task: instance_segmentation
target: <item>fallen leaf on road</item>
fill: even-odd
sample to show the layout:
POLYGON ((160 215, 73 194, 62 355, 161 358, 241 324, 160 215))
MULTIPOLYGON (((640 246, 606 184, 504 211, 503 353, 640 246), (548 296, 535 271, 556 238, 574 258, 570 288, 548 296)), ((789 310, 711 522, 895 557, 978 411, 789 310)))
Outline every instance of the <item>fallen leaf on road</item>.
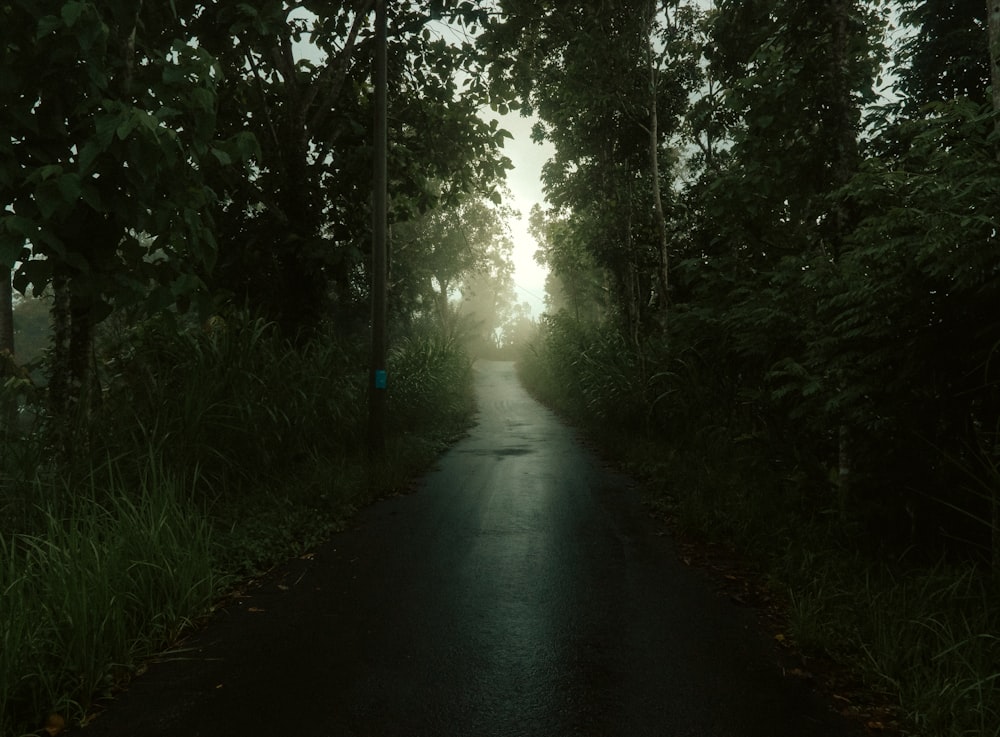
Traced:
POLYGON ((786 644, 787 643, 787 639, 784 634, 779 633, 779 634, 774 635, 774 640, 782 644, 786 644))

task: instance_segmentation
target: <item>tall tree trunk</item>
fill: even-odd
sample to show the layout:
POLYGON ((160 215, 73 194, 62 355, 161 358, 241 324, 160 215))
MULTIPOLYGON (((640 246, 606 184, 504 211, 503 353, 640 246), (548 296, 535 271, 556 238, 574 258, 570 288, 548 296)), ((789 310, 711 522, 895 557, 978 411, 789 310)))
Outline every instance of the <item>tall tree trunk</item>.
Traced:
POLYGON ((54 273, 52 282, 53 294, 52 316, 53 326, 52 350, 49 365, 48 402, 55 429, 53 439, 56 450, 66 461, 87 450, 89 425, 99 392, 95 387, 97 379, 94 369, 94 323, 89 302, 73 296, 73 277, 62 268, 54 273))
POLYGON ((7 351, 12 357, 15 352, 13 317, 13 293, 11 281, 12 275, 12 269, 8 267, 0 269, 0 352, 7 351))
POLYGON ((99 388, 94 385, 98 380, 94 367, 94 350, 95 322, 93 318, 93 307, 90 301, 71 294, 69 346, 70 395, 75 401, 78 419, 82 424, 80 428, 83 432, 89 427, 100 393, 99 388))
POLYGON ((70 378, 70 327, 71 319, 69 278, 63 269, 57 269, 52 279, 53 301, 51 311, 53 328, 52 349, 49 365, 48 398, 50 415, 56 419, 56 428, 62 426, 69 412, 70 402, 69 394, 70 378))
MULTIPOLYGON (((829 8, 831 25, 832 48, 830 60, 832 137, 831 168, 832 172, 831 191, 842 190, 850 180, 856 167, 857 151, 856 113, 849 79, 851 20, 854 0, 831 0, 829 8)), ((853 467, 852 428, 842 420, 837 432, 838 444, 837 475, 838 491, 841 508, 846 511, 850 507, 851 475, 853 467)), ((828 257, 835 265, 841 257, 849 225, 847 209, 843 196, 837 194, 831 204, 831 226, 828 232, 829 244, 828 257)))
POLYGON ((668 329, 669 305, 669 261, 667 228, 663 205, 660 180, 659 157, 658 87, 659 83, 659 74, 653 46, 653 33, 657 3, 650 3, 649 13, 645 30, 647 43, 647 58, 649 70, 649 108, 648 123, 650 170, 654 217, 655 217, 660 265, 658 276, 659 286, 661 292, 659 305, 661 312, 664 331, 668 329))
MULTIPOLYGON (((0 269, 0 386, 4 382, 8 375, 15 375, 17 367, 14 361, 13 306, 13 293, 11 283, 12 269, 0 269)), ((6 397, 0 396, 0 443, 5 443, 9 433, 16 432, 18 413, 18 406, 16 401, 8 402, 6 397)))
POLYGON ((642 300, 640 294, 639 276, 633 236, 631 183, 627 187, 629 204, 623 232, 625 249, 624 276, 625 301, 628 333, 638 355, 641 355, 642 315, 642 300))
MULTIPOLYGON (((988 14, 989 46, 991 67, 992 99, 994 112, 1000 113, 1000 0, 988 0, 988 14)), ((995 124, 1000 130, 1000 116, 995 124)))
POLYGON ((657 106, 658 100, 657 90, 658 74, 653 58, 652 48, 650 48, 650 81, 651 93, 649 123, 649 146, 653 207, 657 230, 660 264, 659 278, 661 294, 660 306, 664 331, 668 329, 669 309, 669 261, 667 227, 663 206, 660 182, 659 163, 658 118, 657 106))

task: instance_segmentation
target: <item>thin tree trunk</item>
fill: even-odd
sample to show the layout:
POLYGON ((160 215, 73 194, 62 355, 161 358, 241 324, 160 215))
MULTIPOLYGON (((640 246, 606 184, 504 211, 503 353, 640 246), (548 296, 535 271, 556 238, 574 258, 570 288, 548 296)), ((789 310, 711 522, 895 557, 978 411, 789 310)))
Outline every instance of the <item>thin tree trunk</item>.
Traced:
POLYGON ((73 277, 61 269, 52 276, 53 302, 51 311, 53 326, 52 350, 49 365, 48 402, 55 429, 53 439, 56 450, 67 460, 86 452, 89 445, 89 425, 101 392, 94 366, 94 341, 95 325, 91 315, 91 304, 73 295, 73 277))
MULTIPOLYGON (((991 68, 992 96, 993 108, 995 112, 1000 113, 1000 0, 988 0, 988 16, 989 44, 991 68)), ((995 124, 1000 130, 1000 116, 995 124)))
MULTIPOLYGON (((631 203, 628 208, 624 231, 626 257, 625 262, 625 275, 626 305, 629 336, 638 354, 641 350, 641 304, 640 289, 637 265, 634 250, 632 216, 631 203)), ((628 185, 628 202, 632 202, 631 186, 628 185)))
POLYGON ((11 283, 12 268, 0 269, 0 352, 7 351, 12 357, 15 352, 13 316, 13 291, 11 283))
POLYGON ((650 82, 651 92, 649 126, 649 145, 653 206, 657 229, 660 261, 660 288, 662 292, 660 306, 665 333, 668 327, 669 309, 669 261, 667 227, 663 206, 660 183, 659 162, 658 118, 657 106, 658 100, 657 90, 658 72, 652 58, 652 50, 650 47, 650 82))
POLYGON ((70 396, 74 399, 77 409, 77 418, 82 424, 79 429, 85 432, 89 427, 101 392, 96 385, 98 378, 94 369, 94 347, 95 325, 92 314, 92 306, 89 301, 71 295, 70 316, 69 366, 70 370, 70 396))
POLYGON ((663 329, 667 332, 669 313, 669 261, 667 227, 663 205, 660 180, 659 159, 658 106, 658 87, 659 75, 652 43, 656 4, 653 2, 646 32, 648 45, 647 50, 649 70, 649 85, 650 89, 648 129, 649 141, 650 171, 654 214, 657 232, 660 267, 658 278, 661 293, 659 306, 661 311, 663 329))
MULTIPOLYGON (((850 24, 853 0, 832 0, 830 5, 832 40, 831 68, 833 129, 832 133, 832 190, 839 190, 846 186, 854 172, 857 156, 857 134, 855 128, 855 109, 849 80, 850 24)), ((852 441, 852 428, 842 420, 837 435, 838 440, 837 479, 839 501, 842 511, 846 512, 850 506, 851 475, 853 464, 852 441)), ((832 206, 828 256, 835 265, 840 260, 849 225, 847 209, 842 195, 835 195, 832 206)))
POLYGON ((69 278, 62 270, 57 270, 52 279, 53 301, 51 311, 53 328, 52 349, 49 365, 48 398, 50 414, 56 421, 56 427, 64 426, 69 409, 70 401, 69 397, 70 375, 70 326, 71 320, 69 278))
MULTIPOLYGON (((0 386, 4 382, 8 375, 15 375, 17 368, 14 358, 13 307, 13 292, 11 284, 12 269, 0 270, 0 386)), ((8 402, 5 397, 0 397, 0 443, 5 443, 9 433, 16 433, 18 414, 18 406, 16 401, 8 402)))

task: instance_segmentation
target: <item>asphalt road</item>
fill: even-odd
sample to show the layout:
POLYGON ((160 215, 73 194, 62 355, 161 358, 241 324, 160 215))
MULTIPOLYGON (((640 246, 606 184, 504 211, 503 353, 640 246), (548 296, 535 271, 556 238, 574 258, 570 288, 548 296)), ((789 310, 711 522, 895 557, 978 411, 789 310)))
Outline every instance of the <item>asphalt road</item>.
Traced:
POLYGON ((754 613, 721 596, 706 577, 680 563, 668 537, 658 536, 627 479, 608 471, 554 415, 530 398, 517 383, 512 364, 483 362, 477 365, 479 424, 443 457, 414 494, 382 501, 361 514, 353 530, 339 535, 308 559, 292 561, 267 583, 221 613, 181 651, 161 658, 81 734, 87 737, 139 735, 143 737, 256 736, 561 737, 565 735, 699 737, 835 737, 855 733, 798 679, 782 675, 771 639, 754 624, 754 613))

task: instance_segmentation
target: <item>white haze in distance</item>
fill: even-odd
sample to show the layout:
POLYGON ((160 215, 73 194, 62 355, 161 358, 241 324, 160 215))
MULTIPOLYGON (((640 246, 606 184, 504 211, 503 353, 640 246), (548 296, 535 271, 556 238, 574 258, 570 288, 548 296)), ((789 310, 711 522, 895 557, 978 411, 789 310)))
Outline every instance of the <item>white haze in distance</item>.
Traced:
POLYGON ((545 285, 547 270, 533 259, 539 246, 527 230, 530 211, 535 204, 543 205, 544 198, 541 181, 541 171, 543 163, 554 155, 554 150, 550 143, 536 144, 531 139, 531 129, 535 121, 521 116, 516 112, 503 115, 486 111, 480 115, 487 120, 496 119, 500 127, 513 134, 513 139, 506 139, 503 153, 511 159, 514 168, 507 173, 507 184, 514 199, 509 204, 520 213, 520 218, 509 223, 514 246, 513 250, 514 276, 517 302, 528 304, 535 320, 544 312, 545 285))
MULTIPOLYGON (((515 169, 508 172, 507 182, 514 201, 506 202, 521 214, 520 218, 509 223, 513 244, 514 279, 517 303, 528 303, 533 318, 538 319, 544 310, 545 286, 547 270, 535 262, 534 257, 538 245, 528 232, 528 220, 531 209, 536 204, 543 204, 543 193, 540 179, 542 164, 555 153, 551 144, 536 144, 531 141, 531 129, 536 119, 523 117, 517 112, 501 115, 486 108, 479 115, 486 121, 496 118, 499 126, 512 134, 514 138, 505 140, 503 153, 511 159, 515 169)), ((435 35, 458 42, 472 39, 465 32, 433 20, 428 26, 435 35)), ((318 64, 323 63, 325 55, 307 41, 294 44, 295 58, 306 58, 318 64)), ((314 17, 307 11, 299 8, 289 16, 311 21, 314 17)), ((463 74, 456 79, 461 89, 463 74)))

